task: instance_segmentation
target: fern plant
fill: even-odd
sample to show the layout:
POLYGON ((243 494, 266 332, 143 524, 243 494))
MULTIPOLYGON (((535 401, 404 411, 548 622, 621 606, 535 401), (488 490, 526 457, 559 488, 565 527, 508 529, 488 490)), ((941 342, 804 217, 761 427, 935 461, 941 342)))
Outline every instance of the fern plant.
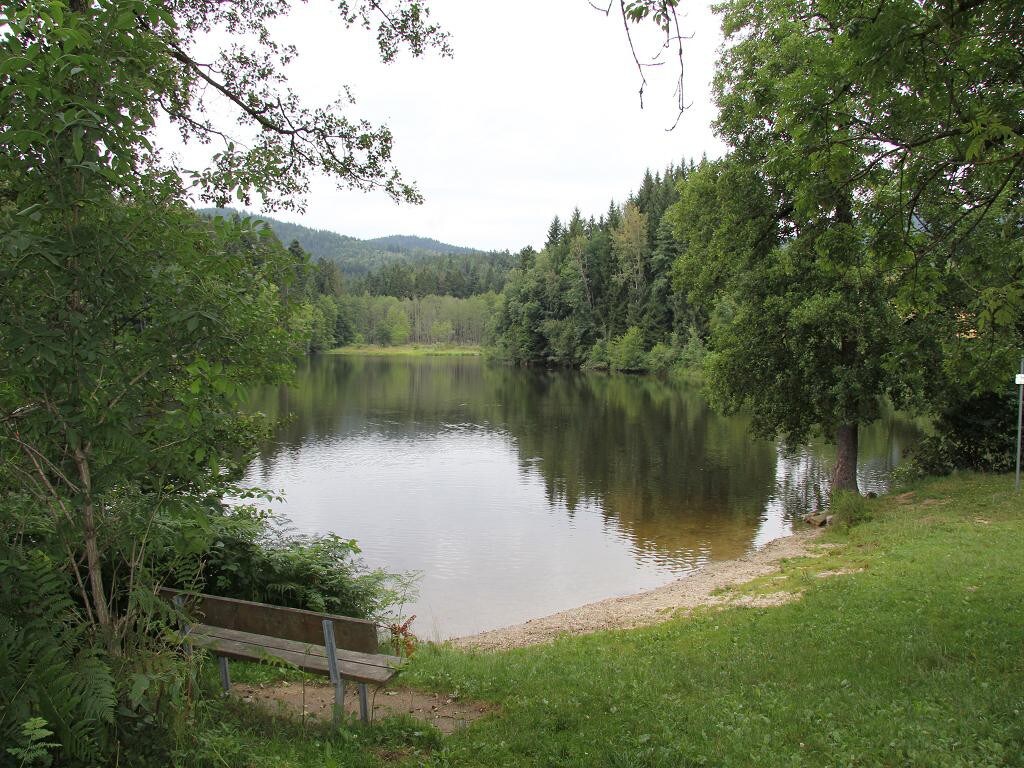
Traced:
POLYGON ((241 506, 210 517, 212 544, 201 554, 203 589, 217 595, 376 620, 386 624, 394 620, 401 606, 415 590, 415 575, 394 574, 366 568, 359 557, 360 551, 355 541, 332 535, 313 537, 294 535, 273 514, 251 507, 241 506))
POLYGON ((64 573, 43 552, 0 543, 0 743, 20 745, 21 753, 11 755, 28 764, 43 764, 42 757, 55 749, 65 764, 97 764, 103 762, 115 715, 116 698, 114 677, 101 652, 92 646, 84 635, 85 627, 70 596, 72 587, 64 573), (41 741, 24 729, 28 723, 45 723, 45 730, 52 730, 53 742, 41 741))
POLYGON ((59 743, 47 741, 48 737, 53 735, 53 731, 46 728, 47 724, 45 719, 38 717, 31 717, 20 727, 21 739, 20 745, 6 748, 6 752, 17 760, 19 768, 27 768, 31 766, 51 766, 53 759, 52 749, 59 748, 59 743))

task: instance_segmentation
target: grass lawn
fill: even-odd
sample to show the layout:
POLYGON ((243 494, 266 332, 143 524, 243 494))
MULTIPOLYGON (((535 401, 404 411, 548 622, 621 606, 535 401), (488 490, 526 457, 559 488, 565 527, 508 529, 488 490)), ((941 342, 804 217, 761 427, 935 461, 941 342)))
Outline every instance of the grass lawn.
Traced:
POLYGON ((327 354, 362 356, 478 356, 484 353, 481 346, 445 344, 425 345, 412 344, 393 346, 364 345, 342 346, 331 350, 327 354))
POLYGON ((421 649, 402 678, 405 684, 493 702, 501 711, 447 738, 412 720, 393 719, 367 729, 312 727, 256 714, 242 702, 222 703, 216 719, 223 735, 225 763, 277 766, 392 765, 485 766, 1024 766, 1024 497, 1015 495, 1008 476, 960 476, 921 483, 914 492, 850 505, 864 520, 851 528, 840 524, 821 541, 833 545, 820 557, 787 561, 781 577, 766 577, 741 589, 745 591, 799 591, 800 599, 778 607, 709 610, 650 628, 565 638, 551 645, 501 653, 466 653, 439 646, 421 649))

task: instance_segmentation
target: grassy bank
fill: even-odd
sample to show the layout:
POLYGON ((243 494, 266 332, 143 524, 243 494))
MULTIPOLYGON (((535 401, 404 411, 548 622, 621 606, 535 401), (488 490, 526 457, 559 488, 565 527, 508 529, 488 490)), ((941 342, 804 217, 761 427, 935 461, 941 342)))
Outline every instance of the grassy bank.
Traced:
POLYGON ((822 556, 786 562, 782 573, 741 587, 744 591, 801 593, 798 600, 777 607, 706 610, 650 628, 565 638, 551 645, 502 653, 464 653, 441 647, 421 649, 404 677, 405 683, 495 703, 501 711, 444 740, 427 727, 403 720, 336 733, 266 719, 237 702, 218 724, 229 744, 243 745, 248 765, 375 765, 402 762, 440 766, 892 766, 1007 766, 1024 764, 1024 500, 1012 492, 1012 477, 961 476, 923 483, 911 493, 845 505, 845 513, 860 520, 851 528, 841 522, 825 536, 822 556))
POLYGON ((350 345, 329 350, 326 354, 359 356, 480 356, 483 352, 483 347, 472 345, 452 345, 448 344, 426 345, 411 344, 391 346, 367 345, 350 345))

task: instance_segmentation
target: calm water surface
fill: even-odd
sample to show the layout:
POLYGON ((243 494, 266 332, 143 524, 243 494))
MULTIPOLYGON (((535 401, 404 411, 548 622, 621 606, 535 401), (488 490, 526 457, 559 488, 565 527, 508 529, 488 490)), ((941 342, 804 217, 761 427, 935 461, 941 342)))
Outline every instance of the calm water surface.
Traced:
MULTIPOLYGON (((645 378, 517 369, 466 357, 325 357, 311 359, 299 369, 296 386, 256 392, 250 405, 276 417, 292 416, 246 474, 246 483, 286 494, 278 507, 301 533, 335 533, 359 541, 367 565, 420 573, 419 597, 405 608, 419 636, 440 639, 503 626, 611 596, 624 595, 666 583, 710 561, 737 557, 789 532, 825 489, 832 452, 818 444, 787 454, 772 442, 752 440, 744 417, 718 417, 708 409, 696 387, 680 387, 645 378)), ((891 415, 861 435, 861 490, 885 491, 887 474, 917 434, 913 425, 891 415)))

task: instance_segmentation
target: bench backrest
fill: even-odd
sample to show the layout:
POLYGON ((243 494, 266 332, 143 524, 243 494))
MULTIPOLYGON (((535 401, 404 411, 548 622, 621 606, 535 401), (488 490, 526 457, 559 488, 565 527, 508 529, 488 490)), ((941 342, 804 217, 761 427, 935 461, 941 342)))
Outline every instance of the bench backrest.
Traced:
POLYGON ((179 596, 183 597, 186 609, 207 625, 318 645, 324 645, 323 619, 329 619, 333 621, 336 648, 376 654, 379 648, 376 624, 365 620, 210 595, 184 592, 163 587, 159 594, 170 601, 179 596))

